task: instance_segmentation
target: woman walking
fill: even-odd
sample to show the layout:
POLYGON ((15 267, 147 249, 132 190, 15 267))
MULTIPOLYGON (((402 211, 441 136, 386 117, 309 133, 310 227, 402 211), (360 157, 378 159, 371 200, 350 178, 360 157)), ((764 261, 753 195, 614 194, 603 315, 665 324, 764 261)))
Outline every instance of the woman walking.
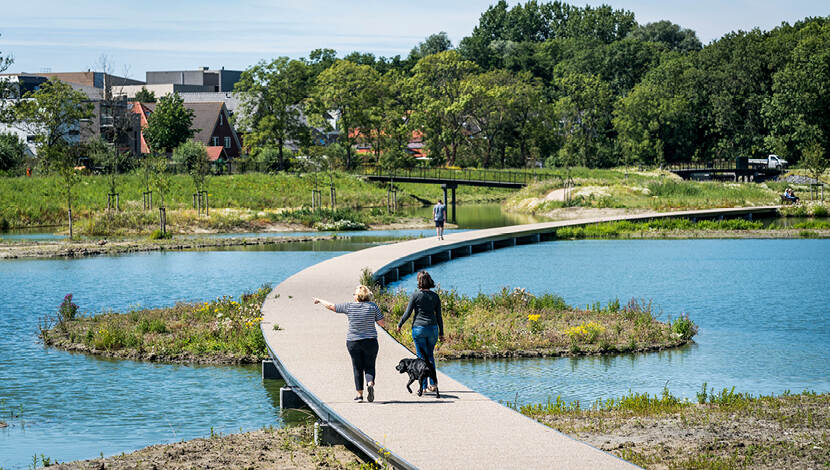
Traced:
MULTIPOLYGON (((417 356, 428 363, 437 371, 433 353, 436 344, 439 339, 443 341, 444 333, 440 299, 438 295, 431 290, 435 285, 430 275, 425 271, 420 271, 417 277, 418 291, 413 294, 403 315, 397 325, 398 333, 411 314, 413 315, 412 326, 412 336, 415 346, 417 356)), ((429 388, 423 382, 422 387, 432 391, 436 391, 436 383, 429 379, 429 388)))
POLYGON ((367 398, 369 402, 374 402, 375 367, 378 350, 377 332, 374 325, 376 323, 384 327, 383 315, 377 305, 371 301, 372 294, 369 288, 364 285, 359 285, 354 292, 354 302, 336 304, 317 298, 313 299, 314 304, 320 303, 326 308, 335 312, 346 314, 348 319, 348 329, 346 341, 346 346, 351 358, 357 395, 353 400, 363 402, 363 384, 365 375, 368 392, 367 398))

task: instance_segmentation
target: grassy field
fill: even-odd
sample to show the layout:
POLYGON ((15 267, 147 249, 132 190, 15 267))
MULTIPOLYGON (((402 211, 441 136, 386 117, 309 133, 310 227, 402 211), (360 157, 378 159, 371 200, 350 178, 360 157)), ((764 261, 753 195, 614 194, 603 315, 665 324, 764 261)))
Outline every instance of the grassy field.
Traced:
MULTIPOLYGON (((208 178, 209 199, 212 210, 209 218, 200 218, 192 208, 193 183, 188 175, 171 175, 170 191, 166 198, 169 224, 184 227, 195 225, 208 229, 243 228, 256 223, 251 221, 277 219, 305 224, 304 208, 310 208, 315 179, 313 175, 280 174, 276 175, 250 173, 238 175, 216 176, 208 178), (299 213, 299 217, 291 218, 290 213, 299 213), (278 215, 288 209, 290 215, 278 215)), ((157 211, 142 211, 144 186, 141 173, 132 173, 119 177, 120 203, 123 213, 110 216, 104 215, 108 191, 107 176, 85 175, 74 188, 73 212, 83 234, 105 234, 121 228, 141 227, 156 224, 157 211)), ((0 229, 34 226, 59 225, 66 223, 66 204, 58 177, 0 177, 0 229)), ((385 223, 392 219, 386 215, 387 188, 382 184, 375 184, 344 173, 334 173, 337 209, 379 208, 362 216, 362 223, 385 223)), ((414 195, 429 201, 437 200, 442 193, 439 185, 401 184, 398 199, 400 205, 420 205, 420 201, 408 195, 414 195)), ((471 187, 457 193, 459 202, 500 201, 507 197, 508 191, 500 189, 471 187)), ((329 178, 318 178, 318 187, 322 193, 322 204, 327 208, 330 204, 329 178)), ((154 194, 154 207, 158 205, 158 194, 154 194)))
POLYGON ((666 389, 658 396, 630 393, 622 397, 589 404, 567 403, 559 397, 544 404, 511 406, 528 416, 571 436, 648 469, 737 469, 826 468, 830 458, 830 395, 807 392, 796 394, 785 393, 779 396, 754 396, 729 389, 714 391, 703 384, 696 401, 692 402, 675 397, 666 389))
POLYGON ((541 173, 547 177, 511 195, 506 202, 507 207, 517 211, 541 214, 566 207, 617 208, 666 211, 672 210, 703 209, 721 207, 776 205, 780 202, 779 195, 788 184, 775 182, 759 183, 740 183, 709 181, 704 182, 686 181, 667 171, 656 171, 640 172, 623 169, 594 170, 574 167, 570 173, 574 186, 568 201, 558 191, 565 187, 565 171, 548 171, 541 173))
MULTIPOLYGON (((446 359, 474 357, 549 356, 608 354, 659 349, 687 344, 697 332, 697 328, 687 315, 679 315, 673 320, 661 321, 650 302, 632 300, 626 306, 615 300, 604 306, 597 303, 583 310, 567 305, 561 297, 552 294, 534 295, 522 289, 503 288, 501 292, 491 295, 465 296, 453 291, 440 291, 445 334, 445 340, 435 351, 436 357, 446 359)), ((409 296, 402 291, 378 290, 376 300, 392 325, 396 324, 404 313, 409 296)), ((397 340, 414 351, 409 325, 397 334, 391 325, 389 330, 397 340)))

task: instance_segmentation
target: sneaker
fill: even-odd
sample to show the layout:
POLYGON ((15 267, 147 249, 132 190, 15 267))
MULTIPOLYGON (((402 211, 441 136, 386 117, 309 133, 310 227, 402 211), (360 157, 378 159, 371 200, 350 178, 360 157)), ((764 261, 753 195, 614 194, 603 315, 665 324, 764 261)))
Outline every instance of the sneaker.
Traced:
POLYGON ((368 402, 373 402, 374 400, 374 388, 371 384, 369 387, 368 385, 368 398, 367 396, 368 402))
POLYGON ((363 401, 363 397, 359 395, 360 396, 357 396, 352 400, 356 401, 361 402, 363 401))

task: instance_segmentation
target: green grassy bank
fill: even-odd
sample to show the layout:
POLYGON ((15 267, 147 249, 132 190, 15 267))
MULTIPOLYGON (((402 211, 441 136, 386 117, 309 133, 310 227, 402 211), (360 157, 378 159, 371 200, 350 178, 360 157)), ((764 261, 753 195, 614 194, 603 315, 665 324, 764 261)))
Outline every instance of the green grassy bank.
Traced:
MULTIPOLYGON (((310 208, 312 191, 316 187, 314 174, 248 174, 208 177, 207 189, 212 210, 209 218, 199 217, 192 208, 193 183, 188 175, 170 175, 170 191, 166 198, 169 223, 175 227, 197 226, 216 230, 244 228, 275 221, 314 225, 303 208, 310 208)), ((109 189, 106 176, 94 175, 83 176, 73 190, 73 213, 82 233, 99 234, 122 228, 128 231, 157 224, 157 211, 143 212, 143 193, 146 187, 142 174, 135 172, 119 177, 118 189, 122 214, 104 215, 109 189)), ((66 200, 58 177, 0 177, 0 229, 66 224, 66 200)), ((360 223, 387 223, 394 219, 386 215, 387 189, 385 185, 372 183, 344 173, 333 173, 336 192, 336 207, 345 210, 375 207, 379 209, 360 216, 360 223)), ((439 185, 399 184, 398 200, 400 205, 421 205, 419 201, 409 195, 432 201, 443 195, 439 185)), ((500 189, 471 187, 457 193, 459 202, 502 201, 510 192, 500 189)), ((323 206, 328 206, 330 199, 329 178, 317 177, 317 188, 321 190, 323 206)), ((336 214, 334 220, 357 217, 352 213, 336 214)), ((154 196, 154 207, 159 204, 157 192, 154 196)))
POLYGON ((543 214, 564 208, 577 207, 603 209, 607 208, 662 211, 702 209, 743 206, 776 205, 780 203, 780 195, 786 187, 793 186, 803 198, 806 194, 807 187, 780 182, 750 183, 741 183, 710 181, 686 181, 667 171, 638 171, 631 169, 596 169, 575 168, 569 173, 574 185, 566 198, 564 194, 568 174, 564 171, 542 171, 546 178, 524 188, 509 197, 504 206, 512 210, 537 214, 543 214))
POLYGON ((558 228, 555 237, 563 239, 609 239, 632 238, 693 238, 704 237, 709 238, 732 237, 760 237, 764 236, 814 238, 830 236, 830 220, 812 220, 793 224, 789 226, 767 226, 763 222, 740 219, 692 221, 688 219, 675 219, 657 219, 641 222, 623 221, 558 228))

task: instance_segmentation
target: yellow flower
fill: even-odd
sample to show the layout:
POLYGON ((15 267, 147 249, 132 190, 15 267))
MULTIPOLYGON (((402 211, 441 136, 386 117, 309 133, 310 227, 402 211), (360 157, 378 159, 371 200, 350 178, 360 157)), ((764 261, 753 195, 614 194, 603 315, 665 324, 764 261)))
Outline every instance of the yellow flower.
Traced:
POLYGON ((529 314, 528 316, 528 320, 532 322, 538 322, 541 316, 540 314, 529 314))

